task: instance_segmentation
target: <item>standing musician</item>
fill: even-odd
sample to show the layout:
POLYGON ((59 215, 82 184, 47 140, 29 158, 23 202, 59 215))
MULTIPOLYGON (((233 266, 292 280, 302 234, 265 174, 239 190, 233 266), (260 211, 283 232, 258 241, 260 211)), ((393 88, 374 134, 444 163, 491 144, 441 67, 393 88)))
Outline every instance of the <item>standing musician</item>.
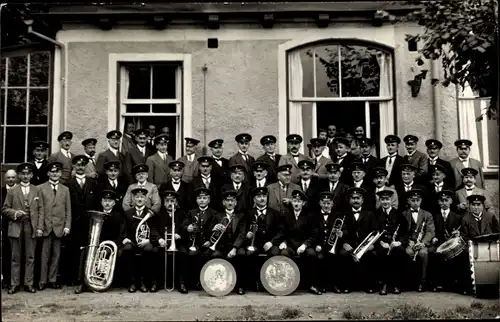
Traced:
POLYGON ((372 175, 372 171, 377 165, 379 161, 372 153, 372 146, 374 146, 373 140, 369 138, 363 137, 365 138, 358 139, 361 153, 359 157, 356 161, 361 162, 365 165, 366 180, 371 180, 373 179, 372 175))
POLYGON ((132 190, 138 188, 145 188, 148 192, 146 198, 146 203, 145 205, 155 213, 158 213, 161 207, 161 200, 159 194, 158 187, 154 184, 148 181, 148 173, 149 167, 145 164, 137 164, 132 170, 132 175, 136 178, 136 183, 131 184, 128 188, 122 203, 122 206, 125 212, 126 211, 134 207, 134 202, 132 196, 132 190))
POLYGON ((336 156, 332 160, 333 162, 341 165, 342 171, 340 179, 340 183, 341 182, 348 185, 352 182, 351 171, 351 165, 354 161, 354 157, 349 151, 350 142, 346 138, 342 137, 336 137, 335 140, 335 150, 336 156))
POLYGON ((119 151, 120 144, 120 140, 122 137, 122 133, 117 130, 112 130, 107 133, 106 138, 107 138, 109 147, 104 151, 98 154, 96 165, 96 170, 98 174, 102 177, 104 177, 106 171, 105 166, 106 163, 112 161, 120 161, 123 165, 124 159, 124 154, 119 151))
POLYGON ((493 206, 489 197, 487 191, 476 186, 476 178, 478 174, 478 170, 471 168, 464 168, 461 170, 463 181, 463 187, 456 191, 457 209, 459 213, 463 213, 469 210, 469 203, 467 198, 472 195, 476 194, 485 196, 484 205, 486 211, 493 211, 493 206))
POLYGON ((349 187, 345 184, 339 181, 342 173, 341 165, 336 163, 330 163, 325 166, 329 175, 327 181, 321 181, 318 190, 322 192, 327 190, 333 194, 333 208, 332 208, 334 212, 340 212, 344 210, 347 206, 347 194, 349 187))
POLYGON ((333 193, 326 191, 320 194, 319 201, 321 210, 314 212, 315 220, 315 224, 318 228, 318 232, 315 250, 316 251, 317 265, 319 271, 315 274, 316 286, 323 294, 329 291, 339 294, 341 291, 338 286, 342 277, 338 255, 341 247, 342 229, 343 226, 335 227, 333 226, 339 222, 343 225, 343 214, 332 212, 334 199, 333 193), (329 239, 333 236, 337 241, 335 246, 331 245, 332 240, 329 239))
POLYGON ((221 178, 228 179, 229 177, 229 159, 222 157, 223 152, 223 148, 224 140, 222 139, 214 139, 208 143, 214 161, 212 166, 212 170, 215 175, 221 178))
POLYGON ((222 193, 227 190, 233 190, 236 192, 236 196, 237 202, 235 210, 236 213, 244 213, 251 207, 250 192, 251 189, 249 180, 245 180, 246 173, 245 166, 237 164, 230 166, 230 176, 231 180, 230 183, 227 183, 222 186, 222 193))
POLYGON ((432 240, 435 236, 435 227, 432 214, 421 208, 422 200, 424 193, 421 189, 413 189, 406 193, 408 209, 404 210, 402 215, 406 220, 408 224, 406 235, 408 238, 403 244, 410 259, 415 261, 419 260, 420 264, 418 267, 420 272, 419 281, 418 292, 423 292, 425 289, 427 280, 428 258, 428 252, 435 252, 435 246, 432 246, 432 240))
POLYGON ((125 126, 124 127, 123 137, 121 146, 121 150, 125 157, 125 155, 127 155, 130 150, 134 149, 135 145, 135 136, 134 132, 135 130, 135 126, 133 122, 126 122, 125 126))
MULTIPOLYGON (((261 161, 257 160, 252 166, 253 174, 254 179, 251 182, 251 189, 253 189, 259 187, 266 187, 272 183, 269 178, 269 174, 268 169, 270 168, 269 164, 263 161, 261 161)), ((276 170, 274 170, 275 174, 276 177, 276 170)))
MULTIPOLYGON (((246 253, 244 248, 242 248, 245 238, 246 229, 244 215, 243 213, 237 213, 235 210, 237 203, 237 193, 233 190, 227 190, 222 193, 222 203, 224 210, 216 215, 214 222, 213 231, 217 231, 220 235, 214 252, 210 250, 211 258, 227 258, 230 263, 234 266, 237 276, 243 277, 242 268, 242 263, 246 253), (223 219, 226 225, 223 224, 223 219)), ((241 278, 238 278, 236 288, 239 295, 245 294, 244 286, 241 278)))
POLYGON ((248 151, 252 137, 250 134, 245 133, 241 133, 235 136, 235 140, 237 143, 239 150, 238 152, 229 158, 229 166, 238 165, 243 165, 247 173, 251 173, 252 166, 255 162, 255 158, 247 153, 248 151))
POLYGON ((202 267, 205 263, 210 252, 208 248, 210 245, 209 239, 212 233, 212 228, 216 223, 217 211, 211 207, 211 199, 212 191, 204 187, 199 187, 194 192, 197 208, 189 210, 186 215, 182 224, 182 232, 188 234, 188 263, 189 271, 186 271, 185 282, 191 287, 200 289, 199 278, 202 267))
MULTIPOLYGON (((164 192, 164 206, 159 215, 161 221, 161 225, 159 228, 159 238, 157 243, 153 242, 154 247, 160 247, 157 262, 165 258, 165 247, 170 247, 174 237, 175 239, 175 245, 177 250, 175 256, 174 269, 175 274, 174 279, 178 278, 179 286, 179 292, 183 294, 189 293, 188 292, 185 281, 185 274, 187 269, 188 235, 182 228, 182 224, 186 218, 186 214, 179 206, 180 195, 174 191, 169 190, 164 192), (174 217, 175 223, 175 232, 172 231, 172 216, 174 217), (165 237, 169 234, 169 238, 165 237)), ((160 271, 156 268, 153 273, 153 277, 151 292, 157 292, 156 281, 162 275, 159 275, 160 271)), ((165 267, 164 270, 171 270, 171 267, 165 267)), ((161 265, 156 265, 155 268, 161 267, 161 265)), ((176 280, 171 282, 175 285, 176 280)), ((170 276, 166 276, 167 280, 170 276)))
POLYGON ((71 178, 72 168, 72 158, 73 156, 69 150, 72 144, 73 134, 68 131, 64 131, 58 136, 58 140, 60 145, 60 151, 55 153, 51 154, 48 159, 49 162, 59 162, 62 166, 62 174, 59 180, 64 184, 71 178))
POLYGON ((447 176, 445 181, 446 185, 451 185, 452 187, 455 183, 452 166, 449 162, 439 157, 441 149, 442 149, 443 145, 440 141, 433 139, 428 139, 425 143, 427 150, 428 159, 427 164, 427 172, 425 177, 425 181, 432 184, 432 168, 437 164, 441 164, 446 170, 447 176))
POLYGON ((287 145, 288 149, 290 152, 282 156, 278 164, 279 166, 288 164, 292 166, 291 169, 291 182, 296 183, 300 180, 300 170, 298 166, 298 163, 303 160, 308 160, 309 158, 303 154, 299 152, 303 139, 300 135, 296 134, 291 134, 286 137, 287 145))
POLYGON ((352 187, 355 187, 362 188, 366 191, 367 191, 371 190, 374 184, 371 180, 367 180, 366 177, 366 167, 362 162, 358 162, 356 161, 351 164, 351 169, 352 179, 350 183, 352 187))
MULTIPOLYGON (((196 176, 191 183, 192 190, 202 187, 206 188, 211 190, 211 196, 210 207, 218 211, 222 209, 220 193, 221 192, 221 188, 226 179, 212 175, 213 163, 213 158, 209 156, 202 156, 198 158, 199 168, 199 175, 196 176)), ((193 201, 195 198, 193 195, 193 201)))
POLYGON ((326 168, 327 164, 332 162, 327 153, 326 157, 324 152, 326 147, 326 139, 318 138, 311 138, 310 142, 313 154, 313 158, 314 164, 312 176, 316 177, 320 179, 328 179, 328 172, 326 168))
POLYGON ((300 170, 299 175, 300 179, 298 183, 301 187, 302 191, 307 195, 308 200, 306 208, 312 211, 317 210, 319 207, 318 203, 320 190, 321 186, 319 178, 313 176, 314 170, 314 163, 309 160, 303 160, 299 162, 298 166, 300 170))
MULTIPOLYGON (((429 211, 433 214, 441 210, 439 203, 440 196, 440 192, 444 190, 454 190, 453 187, 446 184, 445 181, 447 175, 446 168, 440 164, 437 164, 431 169, 433 182, 431 184, 427 183, 429 195, 428 196, 429 200, 428 202, 429 206, 429 211)), ((454 193, 452 197, 454 200, 454 193)))
POLYGON ((190 183, 193 179, 198 173, 199 162, 198 161, 198 156, 196 152, 197 146, 200 141, 196 139, 188 137, 184 138, 185 142, 185 155, 184 155, 176 160, 180 161, 184 163, 184 170, 182 180, 190 183))
MULTIPOLYGON (((101 229, 100 236, 98 242, 99 244, 104 241, 113 241, 120 250, 121 242, 125 237, 126 231, 123 212, 120 205, 117 201, 118 195, 112 190, 104 190, 100 192, 100 205, 96 207, 97 210, 105 213, 104 220, 101 229)), ((80 253, 79 270, 76 287, 74 293, 79 294, 87 290, 87 286, 83 284, 87 255, 89 250, 87 245, 80 253)), ((120 254, 118 251, 116 263, 120 254)), ((110 254, 106 254, 107 258, 110 254)), ((86 220, 89 220, 88 215, 86 220)), ((88 246, 89 240, 88 239, 87 244, 88 246)))
POLYGON ((483 166, 480 161, 470 157, 471 147, 473 143, 469 140, 465 139, 461 139, 454 142, 458 156, 450 160, 450 164, 453 170, 455 180, 454 189, 455 191, 464 185, 461 179, 461 170, 465 168, 470 168, 474 169, 478 172, 475 176, 476 186, 481 189, 485 189, 485 181, 483 171, 483 166))
POLYGON ((254 282, 257 286, 257 291, 260 287, 260 268, 262 263, 256 255, 265 254, 269 257, 278 255, 280 253, 278 246, 283 237, 281 217, 279 212, 267 207, 268 197, 268 190, 265 186, 252 189, 251 196, 255 205, 247 214, 245 227, 247 228, 246 239, 246 252, 245 263, 243 266, 245 279, 249 288, 254 282))
POLYGON ((29 183, 33 175, 34 164, 29 163, 23 163, 17 166, 17 173, 20 180, 20 184, 9 190, 5 199, 2 210, 3 215, 9 219, 8 230, 8 235, 11 247, 11 279, 8 294, 13 294, 19 291, 20 285, 20 281, 22 250, 24 247, 24 258, 25 262, 24 277, 24 289, 26 292, 35 293, 34 282, 34 269, 35 251, 37 240, 36 238, 42 237, 44 221, 44 212, 43 205, 38 195, 38 191, 37 187, 29 183))
POLYGON ((416 175, 416 181, 425 185, 427 184, 425 179, 425 175, 428 171, 427 166, 428 166, 427 157, 424 153, 417 150, 417 146, 419 139, 417 136, 409 134, 411 135, 406 135, 403 139, 407 153, 404 157, 405 158, 404 162, 412 165, 418 169, 416 175))
POLYGON ((167 134, 160 134, 154 138, 155 147, 156 153, 147 157, 146 164, 149 168, 148 175, 149 181, 158 186, 162 184, 167 182, 170 178, 169 177, 170 170, 168 165, 173 159, 167 152, 169 140, 167 134))
MULTIPOLYGON (((432 245, 437 248, 449 239, 459 235, 458 229, 460 228, 461 222, 461 216, 451 210, 453 202, 454 194, 453 190, 442 190, 436 193, 436 203, 438 204, 438 208, 432 213, 435 226, 435 236, 432 240, 432 245)), ((430 273, 429 279, 432 286, 432 291, 436 292, 442 290, 444 285, 449 290, 453 285, 454 279, 460 277, 455 275, 459 271, 454 269, 455 265, 457 265, 455 258, 446 261, 442 256, 436 252, 431 252, 429 260, 430 273)))
POLYGON ((153 215, 148 219, 138 228, 138 226, 145 217, 151 215, 151 209, 146 206, 146 201, 149 191, 144 188, 135 188, 130 191, 133 196, 133 207, 126 210, 124 214, 126 229, 126 237, 122 240, 123 248, 123 264, 126 269, 126 275, 130 284, 128 291, 132 293, 136 292, 137 282, 140 282, 140 292, 148 292, 145 280, 148 275, 151 279, 154 283, 154 274, 151 274, 150 269, 156 266, 153 242, 157 243, 160 236, 157 229, 161 225, 159 215, 153 215), (135 254, 139 254, 138 258, 135 254))
POLYGON ((33 144, 33 153, 34 159, 30 162, 34 165, 33 172, 33 176, 31 182, 35 186, 43 183, 47 181, 48 179, 45 166, 46 167, 48 163, 47 157, 47 153, 49 145, 47 142, 41 141, 35 141, 33 144))
POLYGON ((316 286, 315 274, 316 260, 315 244, 317 237, 317 228, 314 224, 314 216, 309 213, 304 207, 307 202, 307 196, 300 190, 293 190, 291 199, 292 208, 284 214, 282 219, 284 228, 283 230, 284 240, 280 243, 279 247, 281 255, 292 258, 299 255, 303 260, 302 267, 307 271, 305 275, 307 276, 310 287, 309 292, 317 295, 321 295, 321 291, 316 286))
POLYGON ((388 184, 398 186, 401 182, 401 174, 400 165, 404 162, 404 158, 398 154, 399 146, 401 140, 398 136, 390 134, 392 135, 387 135, 384 139, 388 155, 380 160, 379 166, 384 167, 388 172, 388 184))
POLYGON ((277 171, 276 171, 282 156, 275 152, 277 140, 275 136, 271 135, 267 135, 260 138, 260 143, 265 151, 265 153, 257 158, 257 161, 265 162, 269 165, 268 170, 268 178, 271 183, 277 182, 277 171))
MULTIPOLYGON (((428 211, 430 210, 429 199, 429 194, 427 188, 423 185, 415 182, 415 177, 418 169, 412 165, 406 163, 406 164, 400 164, 401 180, 400 184, 396 184, 395 188, 399 196, 403 199, 408 192, 412 190, 417 189, 422 191, 422 199, 423 199, 421 207, 428 211)), ((408 205, 404 203, 400 205, 403 211, 408 205)), ((433 171, 433 168, 430 170, 433 171)))
POLYGON ((136 144, 129 149, 128 150, 124 160, 123 167, 123 172, 126 177, 130 185, 134 182, 134 170, 135 166, 146 163, 147 158, 154 153, 147 145, 147 139, 148 131, 145 129, 140 129, 135 131, 135 138, 136 144))
MULTIPOLYGON (((84 155, 88 158, 89 162, 87 164, 85 168, 85 175, 89 178, 97 179, 98 177, 96 162, 96 152, 95 148, 97 143, 97 139, 93 138, 88 138, 82 141, 82 145, 84 148, 84 155)), ((73 171, 74 173, 74 168, 73 171)))
POLYGON ((165 183, 159 186, 159 191, 175 191, 179 196, 178 200, 177 200, 179 208, 186 211, 192 207, 191 202, 191 195, 192 193, 190 184, 180 179, 183 177, 184 163, 176 160, 177 161, 172 161, 168 164, 169 170, 169 180, 165 183))
POLYGON ((354 287, 360 285, 355 285, 354 280, 355 276, 363 276, 359 281, 364 287, 366 293, 373 294, 376 287, 376 280, 375 273, 372 268, 375 267, 376 253, 373 245, 369 246, 358 264, 353 258, 353 252, 365 239, 371 233, 378 230, 378 225, 376 217, 372 211, 363 209, 365 189, 353 187, 348 190, 350 208, 345 210, 345 217, 344 225, 347 231, 344 232, 342 249, 340 253, 343 262, 341 266, 346 270, 343 275, 345 278, 344 293, 348 293, 354 287))
POLYGON ((282 214, 286 212, 291 205, 292 192, 295 190, 300 190, 300 186, 296 185, 297 184, 291 182, 291 174, 292 164, 286 164, 284 165, 278 166, 277 170, 278 182, 270 184, 267 188, 269 192, 268 197, 268 207, 282 214))
POLYGON ((121 163, 117 160, 112 161, 108 161, 104 163, 103 168, 105 172, 104 176, 99 177, 102 179, 99 183, 99 191, 107 190, 111 190, 115 192, 117 196, 116 201, 117 205, 115 206, 122 208, 122 203, 125 196, 128 188, 128 184, 125 178, 121 174, 121 163))
POLYGON ((382 167, 375 167, 372 171, 371 177, 374 185, 371 188, 365 195, 365 199, 364 204, 366 209, 369 209, 375 212, 377 210, 381 207, 380 196, 379 198, 378 192, 388 190, 393 192, 390 197, 391 201, 391 208, 398 209, 399 200, 398 195, 396 191, 393 186, 387 186, 387 177, 388 173, 386 169, 382 167))
POLYGON ((402 269, 406 256, 405 248, 402 246, 403 235, 407 229, 407 224, 401 214, 397 209, 392 207, 392 198, 396 193, 392 190, 382 190, 376 193, 380 201, 381 207, 375 213, 378 222, 379 230, 385 230, 385 234, 381 236, 380 241, 376 246, 376 250, 378 262, 378 275, 382 286, 379 292, 380 295, 387 295, 388 286, 393 294, 400 294, 400 289, 402 281, 402 269))

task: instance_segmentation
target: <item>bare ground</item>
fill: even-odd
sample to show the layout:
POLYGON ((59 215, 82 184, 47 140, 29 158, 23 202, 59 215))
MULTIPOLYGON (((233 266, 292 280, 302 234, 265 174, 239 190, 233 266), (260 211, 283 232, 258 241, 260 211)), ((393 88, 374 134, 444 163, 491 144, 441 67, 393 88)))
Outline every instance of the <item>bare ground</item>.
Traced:
POLYGON ((191 292, 185 296, 177 292, 139 293, 130 294, 125 290, 114 290, 98 294, 93 293, 73 294, 73 287, 60 290, 47 290, 33 294, 21 292, 10 296, 2 290, 2 321, 41 321, 138 320, 263 320, 287 320, 300 319, 304 320, 353 319, 380 314, 405 306, 417 307, 417 311, 427 307, 434 312, 447 312, 447 318, 461 317, 453 312, 465 311, 477 307, 483 311, 488 306, 491 315, 491 309, 498 311, 498 300, 480 300, 467 296, 449 293, 422 293, 410 292, 397 295, 380 296, 376 294, 355 293, 338 295, 330 293, 318 296, 303 292, 297 292, 290 296, 276 297, 263 293, 249 293, 243 296, 234 294, 220 298, 214 298, 203 292, 191 292))

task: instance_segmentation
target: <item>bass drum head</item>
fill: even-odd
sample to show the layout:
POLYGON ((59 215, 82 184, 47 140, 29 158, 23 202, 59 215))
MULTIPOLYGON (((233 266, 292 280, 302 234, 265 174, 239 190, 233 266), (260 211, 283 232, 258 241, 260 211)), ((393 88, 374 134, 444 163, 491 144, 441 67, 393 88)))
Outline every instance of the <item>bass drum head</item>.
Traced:
POLYGON ((285 296, 294 292, 297 288, 300 282, 300 272, 296 263, 290 258, 283 256, 273 256, 266 261, 261 268, 260 273, 260 280, 265 289, 271 294, 277 296, 285 296))
POLYGON ((232 292, 235 287, 237 278, 235 269, 234 269, 233 265, 226 260, 217 258, 209 260, 202 268, 200 274, 200 282, 204 291, 213 296, 224 296, 232 292))

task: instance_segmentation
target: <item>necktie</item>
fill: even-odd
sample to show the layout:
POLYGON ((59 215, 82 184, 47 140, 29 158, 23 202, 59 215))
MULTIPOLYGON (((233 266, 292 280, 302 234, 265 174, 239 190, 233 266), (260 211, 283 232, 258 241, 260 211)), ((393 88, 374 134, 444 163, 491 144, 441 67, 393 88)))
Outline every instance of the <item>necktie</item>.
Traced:
POLYGON ((307 185, 305 181, 303 184, 303 191, 305 192, 307 189, 307 185))
POLYGON ((247 156, 246 154, 242 154, 242 156, 245 162, 247 162, 248 161, 247 156))
POLYGON ((368 158, 364 158, 363 161, 363 163, 367 163, 369 159, 368 158))
POLYGON ((392 165, 392 160, 393 156, 389 156, 389 165, 392 165))
POLYGON ((429 159, 431 165, 435 165, 436 161, 436 160, 429 159))
POLYGON ((116 181, 112 181, 112 183, 111 184, 114 189, 116 189, 116 185, 117 186, 115 182, 116 181))
POLYGON ((91 161, 94 166, 96 165, 96 163, 94 157, 93 157, 89 159, 91 160, 91 161))
POLYGON ((26 196, 28 195, 28 186, 25 187, 25 186, 22 187, 23 195, 26 196))
POLYGON ((405 185, 405 190, 407 193, 410 189, 411 191, 411 185, 405 185))
POLYGON ((77 178, 79 184, 82 189, 84 184, 84 183, 83 179, 81 179, 77 178))
POLYGON ((236 190, 237 192, 240 188, 240 184, 237 184, 236 186, 236 190))
POLYGON ((53 184, 51 184, 52 186, 52 190, 53 188, 54 195, 56 195, 57 189, 56 190, 57 185, 53 184))
POLYGON ((436 185, 436 192, 440 192, 441 190, 441 186, 440 185, 436 185))
POLYGON ((272 155, 270 155, 271 160, 275 161, 275 157, 274 154, 272 155))
POLYGON ((446 211, 444 210, 442 210, 442 214, 444 219, 445 222, 447 218, 447 216, 446 211))
POLYGON ((203 178, 204 183, 207 189, 208 187, 209 189, 209 183, 208 178, 203 178))
POLYGON ((333 192, 334 190, 334 184, 330 184, 330 192, 333 192))

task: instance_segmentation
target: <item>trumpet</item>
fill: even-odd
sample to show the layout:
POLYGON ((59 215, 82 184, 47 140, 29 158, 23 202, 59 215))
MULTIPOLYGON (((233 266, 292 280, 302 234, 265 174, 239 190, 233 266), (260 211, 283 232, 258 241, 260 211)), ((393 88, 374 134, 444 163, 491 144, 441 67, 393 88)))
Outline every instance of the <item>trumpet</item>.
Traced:
POLYGON ((149 209, 148 208, 148 212, 145 217, 142 218, 138 225, 136 229, 136 233, 135 237, 136 241, 138 244, 145 240, 149 239, 150 237, 150 229, 146 221, 153 216, 154 216, 154 213, 149 209))
MULTIPOLYGON (((417 238, 416 243, 417 244, 421 242, 424 236, 424 230, 426 223, 426 221, 424 220, 421 227, 417 238)), ((418 255, 418 251, 415 251, 414 258, 411 260, 416 261, 417 255, 418 255)))
POLYGON ((172 207, 171 222, 171 233, 168 232, 168 227, 166 227, 165 232, 165 259, 164 282, 164 286, 165 290, 169 291, 173 291, 175 288, 175 252, 177 252, 175 236, 176 227, 175 222, 175 205, 169 205, 172 207), (169 269, 168 264, 169 264, 168 257, 168 252, 172 252, 172 265, 171 269, 172 273, 172 286, 168 288, 168 273, 169 269), (170 245, 167 249, 169 238, 170 237, 170 245))
POLYGON ((359 262, 361 258, 368 249, 370 246, 374 245, 377 241, 386 231, 384 229, 382 232, 372 231, 358 246, 354 251, 352 254, 353 257, 356 262, 359 262))
POLYGON ((328 251, 332 254, 336 254, 336 248, 338 240, 339 239, 336 233, 342 229, 344 221, 346 216, 345 216, 341 219, 339 218, 335 219, 331 232, 328 239, 327 244, 332 247, 330 251, 328 251))
POLYGON ((247 247, 247 250, 252 252, 255 251, 255 245, 254 247, 255 237, 256 233, 258 229, 258 224, 256 223, 254 223, 250 225, 250 230, 251 228, 252 234, 251 245, 247 247))
POLYGON ((397 226, 395 231, 392 237, 391 245, 390 245, 388 250, 387 255, 390 255, 391 251, 393 247, 392 248, 392 243, 396 241, 396 239, 400 226, 400 224, 397 225, 399 226, 397 226))
POLYGON ((212 246, 208 247, 213 251, 215 251, 215 248, 218 243, 225 232, 227 228, 232 221, 233 217, 231 216, 229 220, 227 217, 225 217, 221 220, 220 224, 223 225, 223 229, 221 231, 217 230, 215 230, 212 234, 210 238, 210 243, 212 243, 212 246))

